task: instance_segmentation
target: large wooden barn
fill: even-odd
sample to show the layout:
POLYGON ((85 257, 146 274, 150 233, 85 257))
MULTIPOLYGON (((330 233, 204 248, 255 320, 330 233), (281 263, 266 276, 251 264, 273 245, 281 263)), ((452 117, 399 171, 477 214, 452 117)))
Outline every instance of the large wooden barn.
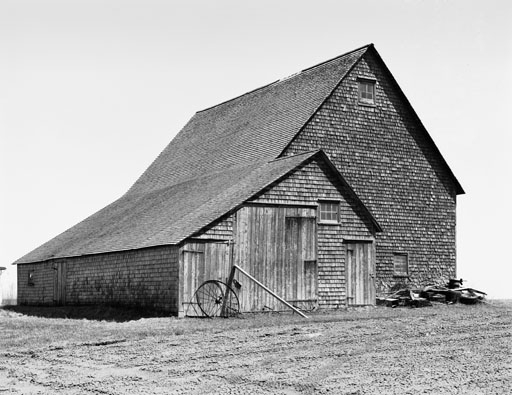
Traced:
MULTIPOLYGON (((194 302, 194 293, 207 279, 226 282, 235 264, 288 302, 324 308, 374 304, 376 296, 397 283, 423 284, 456 276, 456 197, 464 191, 373 45, 368 45, 195 114, 124 196, 15 262, 18 270, 18 303, 23 304, 126 304, 160 309, 181 317, 194 302)), ((242 311, 281 309, 283 305, 248 277, 235 270, 236 291, 242 311)))

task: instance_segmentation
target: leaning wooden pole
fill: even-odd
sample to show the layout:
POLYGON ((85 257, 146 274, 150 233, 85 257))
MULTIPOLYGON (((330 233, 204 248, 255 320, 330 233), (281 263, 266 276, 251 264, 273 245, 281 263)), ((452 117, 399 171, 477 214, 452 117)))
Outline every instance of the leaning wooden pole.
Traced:
POLYGON ((238 266, 237 265, 233 265, 233 266, 232 272, 233 276, 230 275, 231 282, 234 276, 234 271, 233 269, 237 269, 242 273, 261 287, 292 310, 300 315, 305 318, 309 318, 306 315, 279 296, 248 273, 238 266))

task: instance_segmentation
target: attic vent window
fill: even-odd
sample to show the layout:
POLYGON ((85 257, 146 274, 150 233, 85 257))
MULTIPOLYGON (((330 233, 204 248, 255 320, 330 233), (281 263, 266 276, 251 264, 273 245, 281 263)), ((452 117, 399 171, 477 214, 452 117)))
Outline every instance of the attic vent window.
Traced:
POLYGON ((375 104, 375 81, 371 80, 367 80, 360 79, 358 82, 358 86, 359 102, 364 104, 368 104, 372 105, 375 104))
POLYGON ((335 201, 320 201, 319 204, 319 223, 328 223, 335 224, 339 223, 339 202, 335 201))

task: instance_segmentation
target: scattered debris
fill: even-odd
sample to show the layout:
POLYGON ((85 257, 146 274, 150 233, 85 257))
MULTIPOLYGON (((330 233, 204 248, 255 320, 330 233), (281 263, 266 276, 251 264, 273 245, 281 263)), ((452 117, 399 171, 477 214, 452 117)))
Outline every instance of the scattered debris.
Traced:
POLYGON ((469 287, 462 287, 463 283, 463 279, 450 279, 448 283, 444 286, 432 285, 426 286, 421 289, 413 289, 406 287, 392 293, 385 297, 377 298, 377 305, 385 305, 389 307, 405 306, 414 307, 420 307, 431 306, 433 302, 438 302, 450 304, 458 303, 467 304, 475 304, 484 300, 486 293, 469 287))

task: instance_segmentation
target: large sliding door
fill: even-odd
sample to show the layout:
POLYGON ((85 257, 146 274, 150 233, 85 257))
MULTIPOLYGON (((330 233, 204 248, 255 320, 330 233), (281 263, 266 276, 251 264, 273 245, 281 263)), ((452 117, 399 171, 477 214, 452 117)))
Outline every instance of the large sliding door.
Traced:
MULTIPOLYGON (((234 255, 234 261, 241 267, 281 297, 290 302, 300 306, 306 303, 310 305, 317 302, 317 266, 316 253, 317 233, 316 208, 256 206, 248 206, 240 209, 236 216, 234 255)), ((241 273, 237 273, 236 279, 241 285, 239 296, 242 311, 281 310, 285 309, 284 305, 241 273)))

